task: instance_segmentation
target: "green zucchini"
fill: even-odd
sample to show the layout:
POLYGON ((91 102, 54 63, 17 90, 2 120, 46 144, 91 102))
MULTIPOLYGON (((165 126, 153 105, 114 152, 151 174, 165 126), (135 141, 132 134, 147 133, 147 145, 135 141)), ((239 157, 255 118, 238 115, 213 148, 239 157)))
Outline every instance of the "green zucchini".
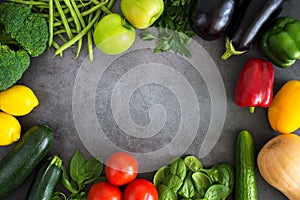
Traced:
POLYGON ((53 143, 53 133, 48 127, 43 125, 34 126, 27 130, 21 138, 2 160, 0 162, 0 197, 4 197, 13 191, 22 184, 25 180, 38 164, 46 155, 50 149, 53 143))
POLYGON ((237 138, 236 145, 236 154, 235 161, 236 169, 235 184, 236 182, 235 189, 235 200, 257 200, 257 185, 256 181, 255 162, 255 155, 254 144, 253 139, 251 135, 247 130, 242 130, 239 134, 237 138))
POLYGON ((62 161, 58 156, 54 155, 55 156, 51 157, 41 164, 27 193, 26 200, 50 200, 52 196, 53 192, 62 172, 61 165, 62 167, 62 161))

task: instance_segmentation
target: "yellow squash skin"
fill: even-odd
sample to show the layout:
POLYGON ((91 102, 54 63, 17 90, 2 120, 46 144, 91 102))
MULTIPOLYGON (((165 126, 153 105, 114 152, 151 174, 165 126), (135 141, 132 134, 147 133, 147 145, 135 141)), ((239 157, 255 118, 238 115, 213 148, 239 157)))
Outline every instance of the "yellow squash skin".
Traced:
POLYGON ((272 129, 281 133, 292 133, 300 127, 300 82, 297 80, 290 80, 284 84, 280 90, 276 93, 270 106, 268 109, 268 118, 270 125, 272 129))
POLYGON ((260 173, 265 180, 271 185, 280 191, 290 200, 300 200, 300 175, 299 171, 300 167, 300 161, 299 157, 300 153, 300 136, 293 134, 281 134, 268 141, 260 151, 257 158, 257 163, 260 173))

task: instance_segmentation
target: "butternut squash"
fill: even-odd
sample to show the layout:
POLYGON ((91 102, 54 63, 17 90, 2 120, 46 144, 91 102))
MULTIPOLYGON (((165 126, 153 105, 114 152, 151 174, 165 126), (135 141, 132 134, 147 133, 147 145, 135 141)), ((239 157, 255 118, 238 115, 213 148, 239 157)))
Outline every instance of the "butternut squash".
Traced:
POLYGON ((265 180, 267 182, 274 187, 280 191, 288 198, 291 200, 300 200, 300 137, 295 134, 280 134, 273 138, 265 144, 258 154, 257 161, 258 168, 260 173, 265 180))

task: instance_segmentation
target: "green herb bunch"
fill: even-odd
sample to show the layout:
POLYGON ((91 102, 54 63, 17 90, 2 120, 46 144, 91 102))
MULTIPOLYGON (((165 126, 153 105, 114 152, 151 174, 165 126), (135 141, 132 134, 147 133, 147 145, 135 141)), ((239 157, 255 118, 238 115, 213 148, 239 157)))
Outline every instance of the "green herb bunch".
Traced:
POLYGON ((68 194, 58 191, 54 193, 51 200, 60 200, 61 195, 66 200, 87 200, 87 190, 86 192, 87 187, 91 185, 96 182, 102 181, 107 179, 101 175, 103 171, 103 163, 100 159, 96 159, 95 157, 90 158, 89 160, 85 160, 85 159, 81 152, 77 150, 72 157, 70 161, 70 167, 69 174, 64 166, 62 166, 62 172, 61 181, 64 187, 68 190, 68 194))
POLYGON ((191 37, 195 34, 190 27, 189 22, 189 12, 191 5, 191 0, 164 0, 164 11, 160 17, 153 26, 158 27, 158 32, 157 36, 153 36, 155 35, 146 29, 142 34, 142 40, 148 40, 157 39, 156 45, 155 52, 161 52, 171 50, 178 54, 183 55, 187 57, 191 57, 192 56, 189 50, 189 45, 192 39, 191 37))

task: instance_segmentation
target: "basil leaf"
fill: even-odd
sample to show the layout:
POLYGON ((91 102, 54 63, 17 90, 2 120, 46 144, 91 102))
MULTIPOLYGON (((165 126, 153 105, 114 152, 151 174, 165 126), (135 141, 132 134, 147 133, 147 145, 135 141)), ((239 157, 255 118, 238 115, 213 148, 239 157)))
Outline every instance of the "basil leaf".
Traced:
POLYGON ((82 183, 86 185, 87 185, 92 183, 105 181, 108 179, 104 176, 100 177, 95 177, 91 179, 89 179, 84 182, 82 183))
POLYGON ((205 198, 209 200, 221 200, 221 199, 226 197, 229 191, 229 188, 226 186, 218 184, 215 184, 208 188, 208 189, 205 194, 205 198))
POLYGON ((49 199, 52 200, 60 200, 61 198, 60 199, 59 195, 54 195, 49 199))
POLYGON ((92 158, 88 160, 85 164, 85 171, 87 174, 87 179, 90 179, 100 177, 101 174, 103 170, 103 166, 102 162, 95 158, 92 158))
POLYGON ((64 166, 61 166, 62 171, 62 175, 61 177, 62 183, 66 189, 70 191, 72 193, 76 193, 78 192, 72 185, 69 180, 69 178, 67 174, 66 169, 65 170, 64 166))
POLYGON ((186 166, 183 160, 184 159, 179 158, 178 157, 175 161, 170 164, 170 170, 171 174, 177 175, 182 181, 185 179, 187 171, 186 166))
POLYGON ((162 184, 158 186, 159 200, 178 200, 178 198, 176 194, 172 192, 170 188, 168 188, 168 186, 162 184))
POLYGON ((192 180, 192 176, 193 172, 191 171, 190 170, 188 174, 184 180, 184 181, 182 186, 178 192, 178 194, 185 198, 192 198, 195 194, 195 190, 192 180))
POLYGON ((64 200, 68 200, 67 199, 64 193, 59 191, 54 191, 50 199, 51 200, 61 200, 61 197, 59 196, 62 196, 64 200))
POLYGON ((200 160, 194 156, 187 156, 184 158, 184 162, 188 169, 189 169, 194 172, 200 172, 203 167, 203 166, 200 160))
POLYGON ((79 150, 76 150, 75 154, 72 157, 70 163, 70 175, 73 180, 77 182, 83 179, 82 177, 85 176, 85 160, 82 154, 79 150))

